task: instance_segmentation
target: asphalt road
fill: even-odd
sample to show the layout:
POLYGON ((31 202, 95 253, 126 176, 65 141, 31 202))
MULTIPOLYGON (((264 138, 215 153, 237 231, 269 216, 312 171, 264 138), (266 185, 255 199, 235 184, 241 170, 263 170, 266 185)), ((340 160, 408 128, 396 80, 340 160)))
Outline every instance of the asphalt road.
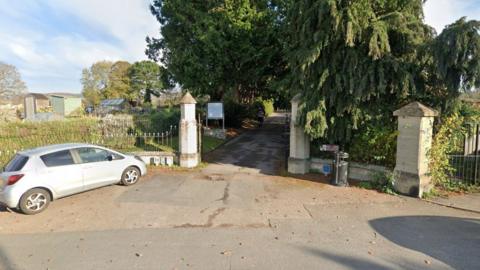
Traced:
POLYGON ((271 118, 263 129, 249 132, 225 145, 211 156, 212 164, 204 169, 186 172, 170 171, 156 171, 133 187, 111 186, 55 201, 46 212, 35 216, 26 216, 0 209, 0 269, 10 270, 17 269, 430 269, 478 269, 480 265, 480 215, 427 203, 416 199, 382 194, 356 188, 339 188, 323 183, 280 176, 284 155, 281 118, 271 118))

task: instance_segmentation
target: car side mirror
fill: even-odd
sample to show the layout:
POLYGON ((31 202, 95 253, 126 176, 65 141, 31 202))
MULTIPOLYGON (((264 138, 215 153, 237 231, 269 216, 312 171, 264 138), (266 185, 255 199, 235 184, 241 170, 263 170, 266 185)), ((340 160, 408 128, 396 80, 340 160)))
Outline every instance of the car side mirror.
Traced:
POLYGON ((108 161, 113 161, 114 160, 114 156, 112 155, 108 155, 107 158, 108 161))

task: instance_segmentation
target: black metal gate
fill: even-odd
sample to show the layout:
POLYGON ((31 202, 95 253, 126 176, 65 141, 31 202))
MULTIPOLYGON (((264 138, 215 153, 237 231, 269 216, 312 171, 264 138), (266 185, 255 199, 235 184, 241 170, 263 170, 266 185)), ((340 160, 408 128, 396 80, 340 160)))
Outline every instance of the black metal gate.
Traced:
POLYGON ((469 185, 478 184, 480 183, 480 154, 479 150, 480 146, 480 123, 469 123, 466 128, 467 132, 464 137, 463 146, 463 153, 453 154, 449 156, 449 160, 450 164, 453 169, 450 176, 452 181, 458 181, 469 185))

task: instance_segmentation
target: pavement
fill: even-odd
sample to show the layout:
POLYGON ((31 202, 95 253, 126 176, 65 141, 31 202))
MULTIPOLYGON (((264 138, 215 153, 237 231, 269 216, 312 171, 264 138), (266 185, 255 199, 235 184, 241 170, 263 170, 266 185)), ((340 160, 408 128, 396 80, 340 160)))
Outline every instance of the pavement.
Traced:
POLYGON ((472 193, 470 194, 452 194, 447 197, 439 197, 430 199, 431 202, 459 209, 480 213, 480 193, 472 193))
POLYGON ((212 153, 209 158, 210 165, 205 168, 191 171, 153 170, 150 175, 134 186, 126 187, 114 185, 54 201, 44 213, 31 217, 0 209, 0 269, 10 270, 17 269, 433 269, 477 269, 480 264, 480 214, 445 207, 412 198, 388 195, 353 187, 345 188, 331 186, 314 176, 294 177, 284 173, 286 139, 284 135, 281 114, 268 119, 263 128, 247 132, 212 153))

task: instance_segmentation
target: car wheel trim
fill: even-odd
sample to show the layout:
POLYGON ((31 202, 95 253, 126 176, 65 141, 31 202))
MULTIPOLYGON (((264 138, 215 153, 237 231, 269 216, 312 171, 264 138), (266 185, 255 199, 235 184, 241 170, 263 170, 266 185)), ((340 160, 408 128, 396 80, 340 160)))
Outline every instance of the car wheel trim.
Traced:
POLYGON ((132 170, 127 171, 125 175, 125 181, 130 184, 135 183, 138 179, 139 178, 138 173, 137 171, 132 169, 132 170))
POLYGON ((41 193, 34 193, 29 196, 26 201, 26 208, 32 211, 38 211, 42 209, 46 205, 47 201, 47 199, 45 195, 41 193))

